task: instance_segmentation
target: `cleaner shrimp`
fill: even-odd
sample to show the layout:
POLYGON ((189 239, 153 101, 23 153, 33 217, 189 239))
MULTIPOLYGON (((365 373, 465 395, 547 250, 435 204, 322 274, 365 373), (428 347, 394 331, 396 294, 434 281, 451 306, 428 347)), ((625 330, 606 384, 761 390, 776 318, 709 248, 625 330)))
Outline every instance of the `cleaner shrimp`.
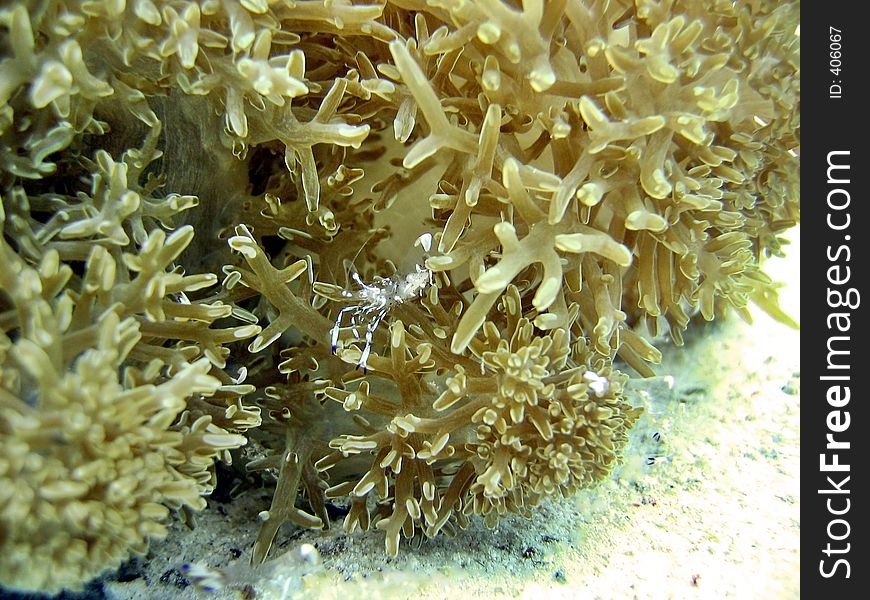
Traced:
MULTIPOLYGON (((434 283, 432 271, 418 263, 412 272, 405 274, 397 273, 389 277, 376 276, 372 282, 366 283, 355 270, 350 274, 353 280, 358 286, 357 290, 340 289, 338 295, 342 301, 350 303, 339 311, 330 334, 331 347, 333 354, 337 352, 339 336, 343 323, 349 315, 350 328, 355 338, 364 342, 364 346, 356 368, 362 368, 367 374, 367 361, 371 351, 372 339, 380 324, 396 306, 422 296, 426 289, 434 283), (364 326, 365 334, 360 336, 360 330, 364 326)), ((415 240, 414 247, 420 246, 427 254, 432 245, 432 234, 426 232, 415 240)), ((317 287, 325 288, 315 284, 315 291, 334 300, 333 294, 326 295, 325 291, 318 291, 317 287)))

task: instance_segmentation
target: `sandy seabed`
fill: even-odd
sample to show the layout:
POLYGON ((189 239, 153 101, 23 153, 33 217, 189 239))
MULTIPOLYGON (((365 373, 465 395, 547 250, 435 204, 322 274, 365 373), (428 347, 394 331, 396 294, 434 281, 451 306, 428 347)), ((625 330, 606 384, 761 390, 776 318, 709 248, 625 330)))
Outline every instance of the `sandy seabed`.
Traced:
MULTIPOLYGON (((247 566, 257 527, 254 514, 268 506, 269 490, 246 493, 227 505, 212 501, 193 530, 177 525, 167 540, 153 544, 150 554, 101 584, 102 595, 115 599, 237 598, 270 600, 288 598, 360 600, 370 598, 456 599, 461 598, 741 598, 799 598, 800 497, 799 492, 800 334, 756 311, 751 326, 733 317, 693 328, 683 349, 665 345, 658 378, 632 382, 628 398, 648 409, 636 429, 624 463, 611 478, 573 498, 549 502, 538 508, 533 518, 507 517, 492 531, 477 520, 454 538, 441 537, 410 546, 404 542, 398 559, 385 558, 380 532, 345 535, 338 521, 329 531, 305 531, 286 526, 279 534, 269 562, 255 570, 247 566), (209 594, 196 587, 182 565, 192 563, 218 578, 222 588, 209 594), (304 554, 305 543, 315 546, 317 552, 304 554)), ((787 282, 781 291, 783 309, 799 321, 799 230, 792 231, 788 260, 771 259, 765 268, 774 279, 787 282)))

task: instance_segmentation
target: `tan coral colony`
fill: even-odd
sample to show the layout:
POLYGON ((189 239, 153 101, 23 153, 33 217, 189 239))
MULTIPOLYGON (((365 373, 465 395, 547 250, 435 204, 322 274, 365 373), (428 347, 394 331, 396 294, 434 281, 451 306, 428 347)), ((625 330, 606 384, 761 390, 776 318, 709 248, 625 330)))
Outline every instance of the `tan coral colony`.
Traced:
POLYGON ((696 316, 709 320, 731 310, 747 317, 750 303, 789 323, 777 304, 777 286, 762 270, 765 257, 784 253, 782 233, 799 221, 800 83, 799 3, 756 0, 403 0, 364 3, 345 0, 45 0, 3 3, 0 24, 0 584, 26 590, 76 589, 166 534, 169 519, 203 507, 216 484, 216 460, 266 474, 276 488, 251 552, 254 563, 265 561, 282 524, 328 527, 327 502, 348 502, 345 530, 378 529, 390 556, 399 553, 402 539, 453 532, 479 516, 491 527, 506 513, 528 514, 544 498, 566 495, 601 479, 615 464, 641 411, 622 396, 627 378, 651 375, 660 355, 652 340, 680 343, 696 316), (398 300, 386 297, 408 273, 422 273, 398 300), (428 252, 413 242, 428 233, 434 240, 428 252))

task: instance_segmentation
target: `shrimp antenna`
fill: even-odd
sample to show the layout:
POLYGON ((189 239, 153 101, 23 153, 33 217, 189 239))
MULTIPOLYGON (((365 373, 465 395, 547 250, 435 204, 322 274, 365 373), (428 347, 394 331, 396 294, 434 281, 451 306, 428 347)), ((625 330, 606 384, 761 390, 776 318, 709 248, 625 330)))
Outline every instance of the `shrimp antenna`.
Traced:
MULTIPOLYGON (((373 228, 370 234, 364 241, 353 257, 353 258, 349 260, 350 267, 349 271, 353 273, 358 273, 355 264, 355 262, 367 244, 378 234, 386 230, 382 228, 373 228)), ((345 283, 349 284, 347 271, 345 274, 345 283)), ((348 259, 344 259, 343 264, 347 264, 348 259)))

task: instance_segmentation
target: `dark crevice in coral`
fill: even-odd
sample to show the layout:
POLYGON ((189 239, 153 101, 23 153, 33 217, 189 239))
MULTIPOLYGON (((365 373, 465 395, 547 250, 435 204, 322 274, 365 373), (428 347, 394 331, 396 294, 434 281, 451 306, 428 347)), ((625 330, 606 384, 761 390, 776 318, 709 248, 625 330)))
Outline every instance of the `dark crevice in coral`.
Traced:
MULTIPOLYGON (((283 154, 276 149, 268 146, 254 148, 250 152, 248 158, 248 175, 250 186, 249 192, 251 196, 259 196, 270 189, 271 180, 273 176, 287 174, 283 154)), ((294 198, 281 198, 285 201, 289 201, 294 198)))

